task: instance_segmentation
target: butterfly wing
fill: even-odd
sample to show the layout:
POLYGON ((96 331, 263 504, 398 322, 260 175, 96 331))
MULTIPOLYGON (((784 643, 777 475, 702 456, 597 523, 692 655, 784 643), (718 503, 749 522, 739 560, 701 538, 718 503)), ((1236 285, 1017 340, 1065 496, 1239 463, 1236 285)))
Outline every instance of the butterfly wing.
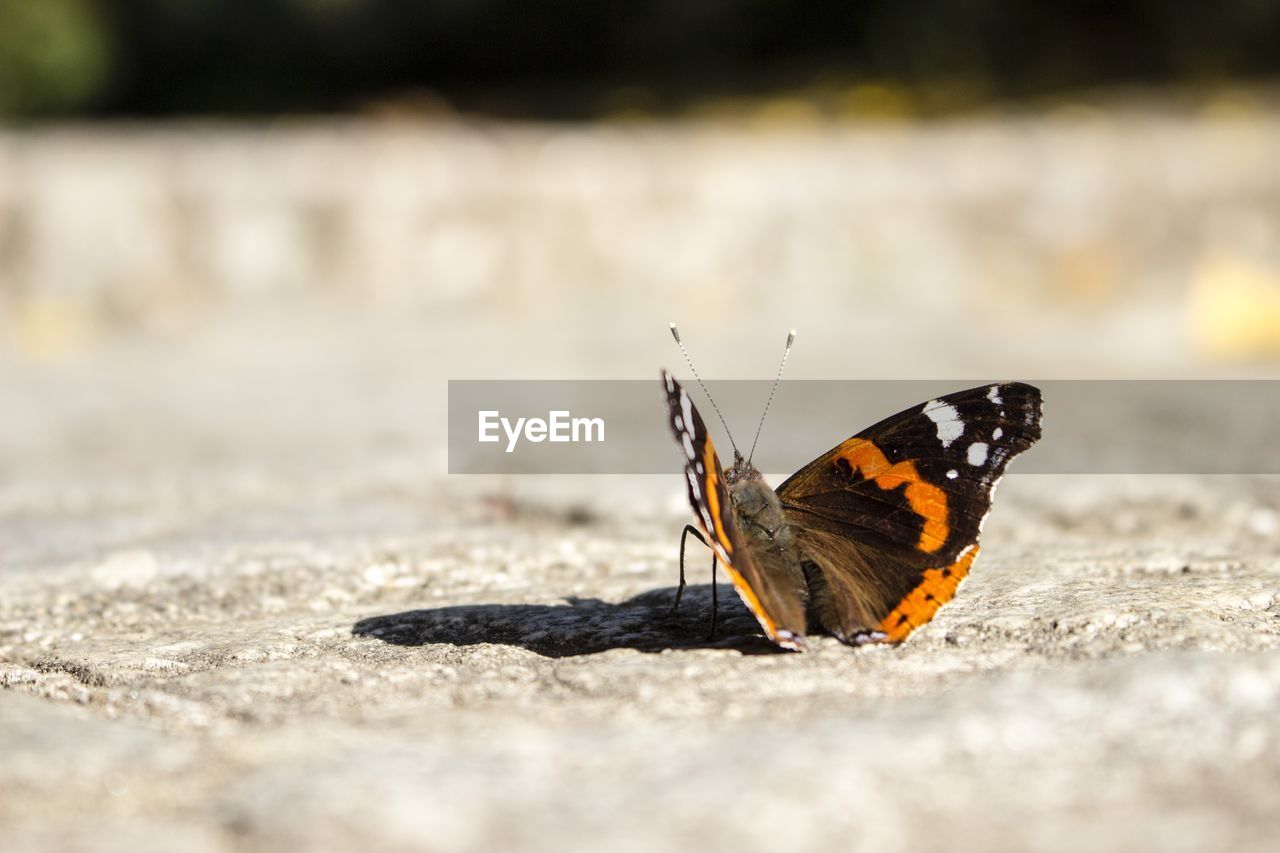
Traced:
POLYGON ((999 480, 1011 459, 1040 438, 1041 398, 1039 390, 1022 382, 983 386, 951 394, 896 414, 855 435, 801 469, 777 489, 788 521, 794 527, 809 561, 806 567, 813 610, 825 628, 846 642, 880 639, 902 641, 953 597, 978 552, 978 538, 999 480))
POLYGON ((706 541, 726 568, 740 597, 755 616, 770 639, 784 647, 798 650, 804 647, 805 605, 804 591, 787 582, 787 574, 764 553, 755 548, 740 531, 720 461, 701 417, 685 390, 668 372, 662 371, 662 379, 669 409, 670 424, 684 454, 684 469, 689 500, 706 541))

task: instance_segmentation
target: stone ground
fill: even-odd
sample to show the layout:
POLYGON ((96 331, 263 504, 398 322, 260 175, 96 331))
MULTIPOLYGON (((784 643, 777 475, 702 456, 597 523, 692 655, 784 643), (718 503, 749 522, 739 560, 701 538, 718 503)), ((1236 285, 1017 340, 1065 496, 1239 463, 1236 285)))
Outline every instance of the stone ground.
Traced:
MULTIPOLYGON (((1011 476, 989 530, 981 565, 955 602, 903 647, 850 649, 824 639, 805 655, 773 652, 725 586, 721 640, 705 643, 710 587, 695 584, 678 616, 669 615, 678 513, 650 512, 628 524, 596 516, 583 504, 493 496, 469 519, 429 491, 381 496, 376 528, 315 540, 311 512, 255 507, 268 537, 226 537, 216 509, 177 532, 141 534, 104 558, 11 574, 0 609, 0 817, 8 850, 263 849, 388 850, 808 849, 1271 849, 1280 820, 1280 561, 1275 554, 1275 481, 1168 480, 1135 489, 1104 481, 1011 476)), ((112 526, 148 507, 80 507, 74 513, 112 526)), ((334 501, 327 512, 369 514, 370 495, 334 501)))
POLYGON ((1274 478, 1010 476, 1001 491, 977 568, 957 599, 904 646, 851 649, 821 638, 806 655, 774 652, 725 585, 720 639, 705 642, 711 594, 700 558, 681 612, 672 616, 676 538, 686 516, 678 478, 450 479, 437 474, 439 418, 415 420, 414 406, 437 407, 434 391, 394 409, 413 384, 403 376, 370 393, 359 370, 272 407, 289 371, 251 370, 190 355, 167 359, 145 349, 106 354, 73 368, 6 367, 4 451, 10 477, 0 490, 3 590, 0 609, 0 818, 5 850, 452 850, 855 849, 1272 849, 1280 823, 1280 481, 1274 478), (324 400, 386 393, 364 416, 343 414, 324 400))

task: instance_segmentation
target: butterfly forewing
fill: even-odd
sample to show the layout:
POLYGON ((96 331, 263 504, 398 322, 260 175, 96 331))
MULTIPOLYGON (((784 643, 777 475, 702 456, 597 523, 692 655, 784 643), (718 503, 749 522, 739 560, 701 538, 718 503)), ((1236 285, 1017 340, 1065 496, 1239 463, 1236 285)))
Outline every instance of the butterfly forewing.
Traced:
POLYGON ((706 541, 726 568, 740 596, 758 620, 770 639, 788 648, 800 648, 803 643, 805 608, 803 590, 797 591, 784 582, 787 573, 778 570, 764 553, 753 553, 753 543, 741 535, 720 461, 701 417, 684 388, 664 370, 662 376, 672 430, 684 454, 684 470, 689 500, 706 541))
POLYGON ((977 541, 997 484, 1009 461, 1040 438, 1041 397, 1038 389, 1020 382, 981 386, 935 399, 894 415, 853 436, 796 473, 777 489, 788 521, 794 526, 811 561, 806 568, 814 610, 826 628, 846 640, 875 636, 898 641, 925 622, 952 596, 977 554, 977 541))
POLYGON ((913 564, 925 565, 954 560, 975 540, 990 506, 994 488, 1010 460, 1040 437, 1040 393, 1031 385, 1012 383, 979 387, 938 398, 899 413, 860 432, 802 468, 777 489, 791 520, 852 536, 913 564))
POLYGON ((735 547, 731 506, 720 462, 702 419, 685 390, 669 373, 663 371, 662 376, 669 409, 670 425, 685 455, 684 470, 689 500, 706 541, 724 563, 730 563, 735 547))

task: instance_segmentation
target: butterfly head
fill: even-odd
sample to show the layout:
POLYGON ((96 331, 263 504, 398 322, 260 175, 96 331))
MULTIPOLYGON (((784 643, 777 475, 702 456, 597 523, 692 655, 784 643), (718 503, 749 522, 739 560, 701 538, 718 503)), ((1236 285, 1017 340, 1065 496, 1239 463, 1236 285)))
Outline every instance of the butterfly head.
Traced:
POLYGON ((749 460, 743 458, 741 454, 735 448, 733 465, 723 472, 726 484, 731 486, 740 483, 761 479, 762 475, 749 460))

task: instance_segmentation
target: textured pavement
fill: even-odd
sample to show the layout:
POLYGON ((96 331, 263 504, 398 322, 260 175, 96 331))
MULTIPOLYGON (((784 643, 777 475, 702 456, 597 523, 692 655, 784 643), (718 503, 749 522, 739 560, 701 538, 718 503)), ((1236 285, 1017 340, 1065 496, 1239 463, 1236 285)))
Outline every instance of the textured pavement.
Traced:
MULTIPOLYGON (((1009 477, 987 530, 982 558, 956 600, 903 647, 851 649, 821 638, 807 654, 775 653, 725 585, 719 640, 706 643, 710 591, 697 567, 680 613, 672 615, 678 481, 639 483, 638 513, 628 521, 592 512, 580 485, 562 485, 555 495, 424 485, 419 492, 382 495, 378 525, 316 542, 314 528, 347 513, 345 498, 295 514, 266 500, 252 511, 268 535, 219 535, 224 515, 216 509, 181 532, 103 556, 11 571, 0 606, 0 817, 9 850, 240 849, 538 850, 769 849, 1137 849, 1270 848, 1280 811, 1280 580, 1273 481, 1163 478, 1128 488, 1108 478, 1009 477)), ((348 508, 367 516, 373 487, 348 508)))

